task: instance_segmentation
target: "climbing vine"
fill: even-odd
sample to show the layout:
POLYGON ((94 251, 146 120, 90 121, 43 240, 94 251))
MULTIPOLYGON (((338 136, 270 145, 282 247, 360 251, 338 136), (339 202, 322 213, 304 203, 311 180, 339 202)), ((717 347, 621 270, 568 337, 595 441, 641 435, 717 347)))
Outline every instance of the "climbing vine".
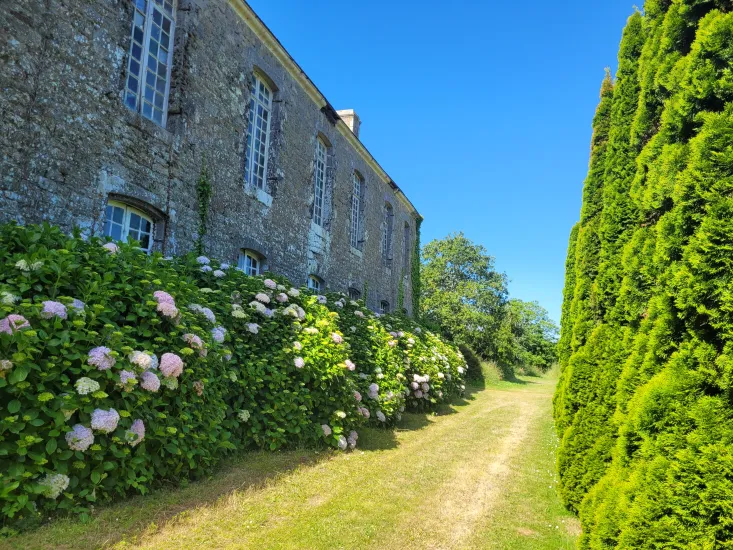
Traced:
POLYGON ((205 156, 202 160, 202 164, 200 176, 197 185, 198 209, 199 217, 198 234, 195 246, 196 250, 199 254, 203 254, 203 243, 207 228, 209 208, 212 194, 212 189, 206 164, 205 156))
POLYGON ((415 244, 413 249, 412 262, 412 271, 411 275, 412 285, 412 298, 413 314, 415 319, 419 319, 421 315, 420 308, 421 285, 420 272, 420 266, 421 246, 420 237, 422 218, 418 218, 416 222, 416 231, 415 244))

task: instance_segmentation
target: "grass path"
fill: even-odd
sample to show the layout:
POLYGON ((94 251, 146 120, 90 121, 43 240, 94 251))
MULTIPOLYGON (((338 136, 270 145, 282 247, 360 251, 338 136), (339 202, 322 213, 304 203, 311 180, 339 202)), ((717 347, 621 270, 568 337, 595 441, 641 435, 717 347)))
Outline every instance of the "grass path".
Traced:
POLYGON ((554 456, 555 440, 551 422, 552 378, 525 379, 523 384, 498 383, 471 394, 468 398, 431 416, 407 414, 396 432, 364 429, 359 441, 362 449, 350 454, 304 451, 277 453, 250 453, 230 462, 210 480, 137 498, 100 510, 89 525, 70 520, 57 521, 39 530, 5 541, 9 548, 114 548, 351 549, 552 549, 573 548, 578 523, 562 509, 555 491, 554 456))

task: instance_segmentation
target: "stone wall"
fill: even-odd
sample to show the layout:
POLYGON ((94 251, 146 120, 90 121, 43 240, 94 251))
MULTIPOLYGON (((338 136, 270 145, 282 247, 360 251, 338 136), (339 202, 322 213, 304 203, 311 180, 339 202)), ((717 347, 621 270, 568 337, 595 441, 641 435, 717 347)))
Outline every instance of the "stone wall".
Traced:
POLYGON ((167 125, 164 129, 123 106, 122 95, 133 10, 130 0, 26 0, 0 3, 0 114, 0 221, 16 220, 24 224, 48 221, 69 229, 76 224, 88 235, 101 234, 106 202, 111 197, 144 209, 156 222, 156 248, 170 255, 190 251, 197 237, 198 207, 196 188, 204 158, 213 190, 205 249, 208 255, 235 263, 242 248, 251 248, 265 255, 267 268, 303 285, 310 273, 320 276, 330 291, 369 287, 368 305, 376 309, 382 299, 397 306, 400 281, 405 275, 405 306, 410 309, 410 257, 404 257, 405 223, 412 243, 418 214, 374 166, 369 157, 349 143, 331 106, 321 107, 261 38, 227 0, 180 0, 177 11, 171 90, 167 125), (266 194, 245 188, 243 174, 250 84, 256 71, 276 86, 271 130, 266 194), (312 223, 314 153, 318 135, 330 145, 326 221, 323 230, 312 223), (360 252, 349 246, 352 176, 355 170, 365 179, 364 242, 360 252), (394 207, 392 259, 386 266, 380 245, 387 201, 394 207))

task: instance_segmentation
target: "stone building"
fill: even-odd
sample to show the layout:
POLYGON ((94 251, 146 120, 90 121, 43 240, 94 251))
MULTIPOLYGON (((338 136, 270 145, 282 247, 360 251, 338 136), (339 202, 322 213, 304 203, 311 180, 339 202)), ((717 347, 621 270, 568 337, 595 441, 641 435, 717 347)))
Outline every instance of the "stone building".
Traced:
POLYGON ((202 180, 212 187, 208 219, 202 238, 207 255, 235 263, 250 273, 270 271, 288 276, 293 282, 362 296, 372 309, 395 309, 402 294, 406 310, 411 311, 411 259, 421 215, 359 140, 359 116, 352 110, 336 111, 249 6, 239 0, 22 0, 0 3, 0 221, 18 220, 21 224, 48 221, 67 229, 78 226, 85 234, 137 239, 143 248, 174 254, 192 250, 199 235, 202 180))

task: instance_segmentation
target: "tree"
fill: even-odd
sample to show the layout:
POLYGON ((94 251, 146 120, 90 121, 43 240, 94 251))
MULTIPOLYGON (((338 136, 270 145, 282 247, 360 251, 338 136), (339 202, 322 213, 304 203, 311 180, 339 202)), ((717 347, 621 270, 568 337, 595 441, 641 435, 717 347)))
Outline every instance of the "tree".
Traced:
POLYGON ((473 243, 462 233, 457 233, 440 240, 434 240, 424 246, 421 273, 422 288, 421 307, 424 318, 429 322, 438 325, 446 335, 458 342, 467 344, 484 358, 493 358, 496 354, 496 336, 500 328, 508 295, 506 275, 495 270, 494 260, 483 246, 473 243))
POLYGON ((513 357, 507 358, 517 367, 536 368, 545 373, 557 360, 557 353, 558 327, 550 318, 548 312, 536 302, 528 302, 517 299, 510 299, 507 304, 503 322, 508 326, 513 341, 511 347, 513 357))

